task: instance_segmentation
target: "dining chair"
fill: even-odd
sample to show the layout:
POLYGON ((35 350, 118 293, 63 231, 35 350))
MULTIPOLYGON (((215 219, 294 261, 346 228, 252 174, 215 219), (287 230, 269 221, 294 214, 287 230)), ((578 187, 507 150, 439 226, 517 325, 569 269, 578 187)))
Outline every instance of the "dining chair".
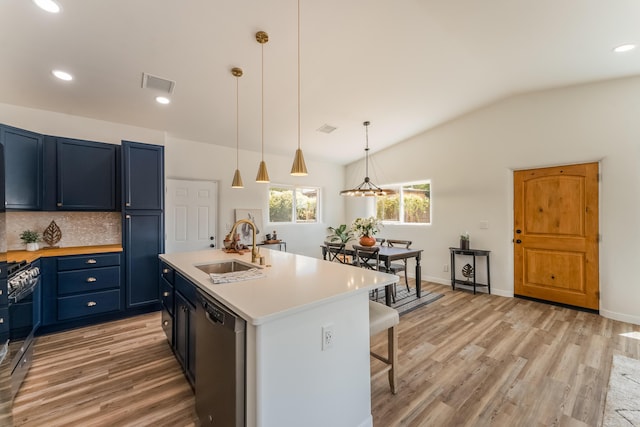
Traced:
MULTIPOLYGON (((389 267, 389 271, 395 274, 399 272, 404 272, 405 284, 407 289, 410 293, 410 288, 408 283, 407 266, 407 260, 403 259, 401 263, 391 263, 389 267)), ((408 240, 388 239, 386 241, 388 247, 400 247, 404 246, 405 248, 409 249, 413 241, 408 240)))
POLYGON ((368 246, 352 245, 355 252, 354 258, 354 263, 356 266, 373 270, 379 270, 380 264, 379 256, 380 246, 368 246))
POLYGON ((381 374, 388 372, 388 380, 392 394, 396 394, 398 355, 398 336, 397 327, 399 323, 399 314, 397 310, 377 302, 369 301, 369 321, 370 337, 387 330, 387 357, 370 350, 371 356, 385 363, 385 368, 374 376, 374 378, 381 374))
MULTIPOLYGON (((383 265, 381 268, 379 256, 380 246, 367 246, 353 245, 352 247, 355 252, 354 257, 354 264, 358 267, 364 268, 377 271, 386 271, 383 265)), ((372 294, 378 299, 378 289, 372 290, 372 294)), ((392 294, 392 299, 395 304, 395 290, 392 294)))
POLYGON ((345 248, 345 243, 328 242, 324 242, 328 256, 328 260, 332 262, 339 262, 344 264, 348 264, 347 259, 345 248))
POLYGON ((385 242, 385 241, 387 239, 383 238, 378 237, 380 238, 375 238, 376 242, 376 245, 382 246, 385 242))

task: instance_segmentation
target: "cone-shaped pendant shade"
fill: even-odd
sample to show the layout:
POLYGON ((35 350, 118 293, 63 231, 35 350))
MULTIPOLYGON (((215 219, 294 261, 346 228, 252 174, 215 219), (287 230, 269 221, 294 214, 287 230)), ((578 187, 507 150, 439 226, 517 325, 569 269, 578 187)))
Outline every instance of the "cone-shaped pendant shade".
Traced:
POLYGON ((270 179, 268 174, 266 165, 265 161, 261 161, 260 163, 258 172, 256 178, 256 182, 259 183, 269 183, 270 179))
POLYGON ((294 176, 307 176, 308 173, 303 154, 302 150, 299 147, 296 151, 293 163, 290 174, 294 176))
POLYGON ((243 182, 241 176, 239 169, 236 169, 234 175, 232 183, 232 188, 244 188, 243 182))

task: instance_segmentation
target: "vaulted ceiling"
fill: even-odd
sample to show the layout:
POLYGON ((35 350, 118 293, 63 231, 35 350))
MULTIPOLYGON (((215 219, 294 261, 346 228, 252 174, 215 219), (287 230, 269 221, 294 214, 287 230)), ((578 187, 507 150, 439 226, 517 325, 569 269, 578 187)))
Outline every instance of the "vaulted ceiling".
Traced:
MULTIPOLYGON (((375 152, 488 103, 517 93, 640 74, 640 48, 623 54, 614 54, 611 49, 624 43, 640 43, 640 3, 636 0, 484 0, 300 0, 301 144, 307 159, 326 160, 345 164, 364 156, 364 120, 370 120, 369 139, 371 150, 375 152), (329 134, 317 131, 325 124, 338 128, 329 134)), ((178 138, 236 147, 236 81, 229 70, 240 66, 245 72, 239 80, 239 147, 259 152, 263 127, 265 151, 292 156, 297 144, 297 0, 58 0, 63 11, 49 15, 27 0, 1 0, 0 9, 0 102, 162 130, 178 138), (140 87, 144 72, 176 82, 169 106, 155 103, 157 91, 140 87), (255 32, 265 30, 271 39, 264 46, 264 69, 261 73, 261 45, 255 41, 255 32), (51 76, 51 69, 64 69, 75 76, 72 82, 62 82, 51 76), (261 75, 264 82, 264 123, 262 119, 261 75)))

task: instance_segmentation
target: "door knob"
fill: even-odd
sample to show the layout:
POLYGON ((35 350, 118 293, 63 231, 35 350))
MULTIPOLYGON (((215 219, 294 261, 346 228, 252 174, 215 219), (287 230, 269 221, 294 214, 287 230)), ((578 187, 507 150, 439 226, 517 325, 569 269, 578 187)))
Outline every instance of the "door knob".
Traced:
POLYGON ((520 244, 522 241, 519 239, 517 239, 516 242, 518 244, 520 244))
POLYGON ((216 238, 214 236, 210 236, 210 240, 214 240, 216 238))
POLYGON ((517 229, 516 232, 517 234, 521 234, 522 231, 519 229, 517 229))

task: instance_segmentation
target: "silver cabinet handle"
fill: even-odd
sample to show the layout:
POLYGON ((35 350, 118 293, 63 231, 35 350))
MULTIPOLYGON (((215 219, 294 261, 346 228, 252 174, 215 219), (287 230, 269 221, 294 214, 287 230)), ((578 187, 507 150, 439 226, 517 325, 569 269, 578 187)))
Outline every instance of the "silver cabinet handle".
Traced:
POLYGON ((163 321, 163 326, 168 326, 169 322, 166 320, 163 321))
POLYGON ((95 264, 98 262, 94 259, 88 259, 86 262, 86 264, 95 264))
POLYGON ((125 218, 127 219, 131 219, 131 216, 130 215, 126 215, 125 218))
POLYGON ((3 324, 4 322, 4 318, 0 318, 0 324, 3 324))
POLYGON ((163 292, 163 296, 166 297, 170 296, 169 295, 169 293, 170 292, 167 291, 163 292))
POLYGON ((64 205, 60 202, 58 202, 56 203, 57 207, 61 207, 64 205))
POLYGON ((125 205, 126 206, 128 207, 132 205, 131 204, 130 202, 126 202, 125 205))
POLYGON ((170 272, 171 271, 167 268, 166 268, 162 270, 163 274, 166 274, 170 272))
POLYGON ((86 282, 91 283, 95 282, 98 280, 94 277, 88 277, 86 280, 86 282))
POLYGON ((0 295, 4 294, 3 293, 3 291, 1 288, 0 290, 0 295))
POLYGON ((91 301, 87 303, 87 307, 92 307, 97 305, 97 303, 93 301, 91 301))

